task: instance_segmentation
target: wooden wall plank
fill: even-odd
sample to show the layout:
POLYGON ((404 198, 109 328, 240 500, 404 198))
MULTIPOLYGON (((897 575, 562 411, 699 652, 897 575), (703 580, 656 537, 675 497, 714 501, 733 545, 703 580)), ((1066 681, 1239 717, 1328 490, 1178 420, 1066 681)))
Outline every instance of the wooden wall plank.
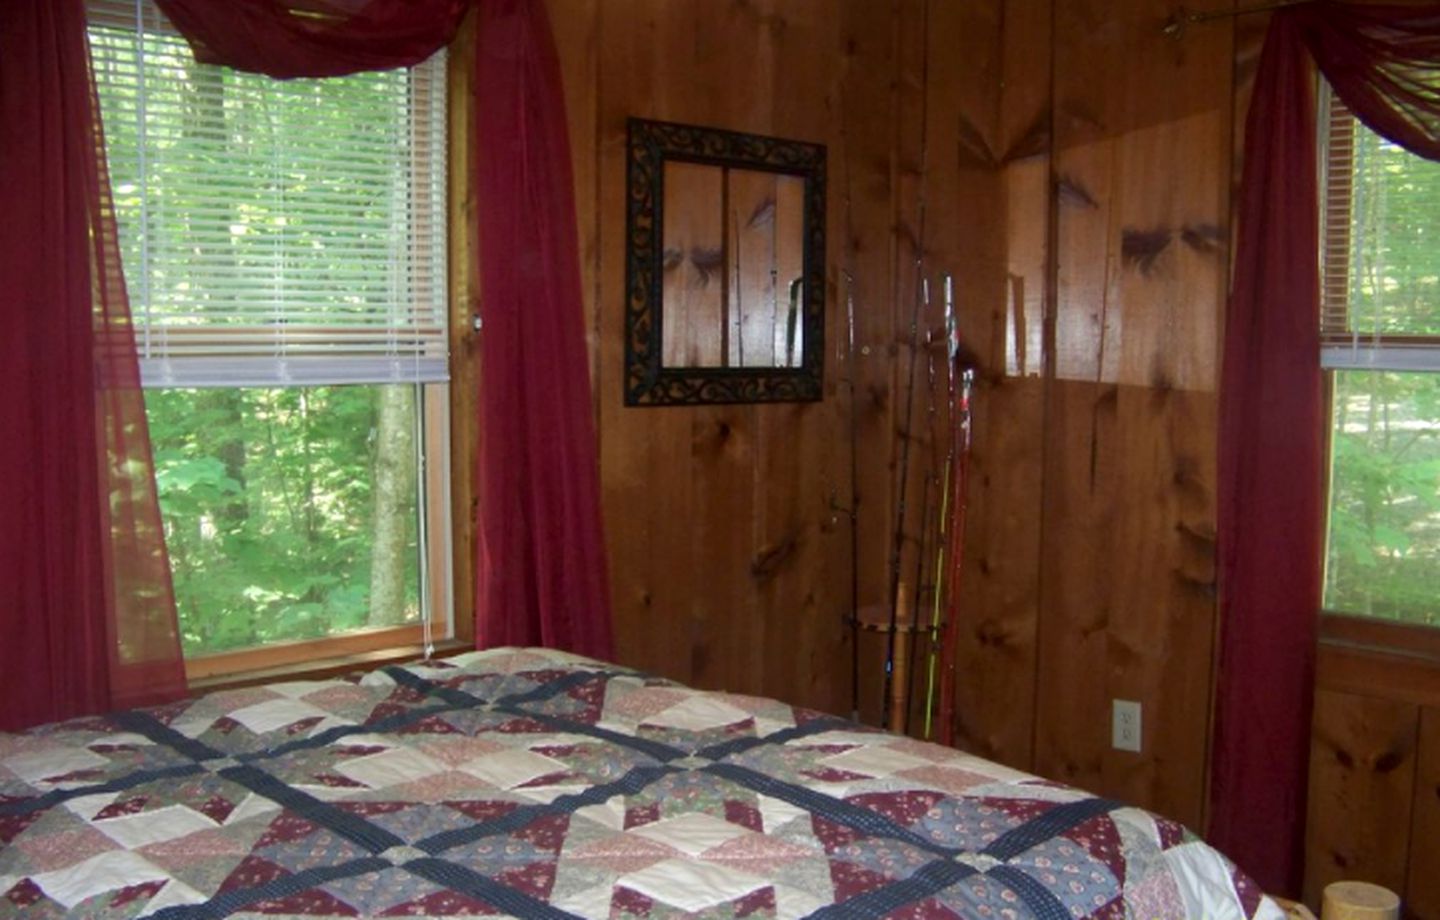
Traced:
POLYGON ((1440 708, 1426 708, 1421 711, 1418 758, 1414 786, 1410 849, 1403 900, 1408 917, 1433 919, 1440 918, 1440 708))
POLYGON ((678 524, 691 518, 693 491, 689 474, 690 418, 682 411, 624 409, 622 398, 625 176, 626 117, 657 114, 666 56, 673 51, 662 38, 670 25, 656 4, 608 3, 598 7, 597 231, 599 360, 598 364, 601 484, 608 543, 617 656, 621 662, 686 681, 691 675, 689 648, 694 634, 689 607, 690 591, 663 573, 690 571, 692 543, 678 524))
MULTIPOLYGON (((757 664, 762 674, 760 692, 784 699, 804 700, 829 712, 846 712, 850 704, 849 643, 843 620, 850 601, 848 528, 837 527, 831 499, 842 492, 849 474, 847 440, 839 397, 836 343, 841 329, 836 271, 844 235, 835 231, 838 202, 832 183, 828 198, 825 399, 818 403, 768 406, 758 413, 754 483, 756 511, 748 576, 758 602, 757 664)), ((822 5, 790 4, 776 4, 769 12, 776 59, 786 63, 769 73, 773 123, 794 136, 827 143, 830 181, 835 176, 844 53, 844 19, 822 5)), ((779 295, 788 309, 788 280, 799 274, 801 252, 793 246, 796 209, 785 205, 803 189, 791 178, 778 182, 776 230, 786 242, 780 249, 779 295)))
POLYGON ((1159 0, 1056 5, 1055 90, 1056 301, 1053 376, 1046 405, 1036 766, 1040 772, 1145 805, 1194 826, 1201 820, 1204 795, 1214 598, 1215 333, 1225 285, 1230 146, 1231 50, 1228 31, 1195 32, 1179 47, 1158 31, 1170 8, 1159 0), (1144 703, 1144 747, 1139 755, 1111 750, 1109 733, 1111 700, 1121 698, 1144 703))
MULTIPOLYGON (((816 141, 830 146, 832 183, 847 140, 842 112, 889 93, 895 51, 889 37, 894 22, 890 9, 856 0, 835 11, 789 0, 737 4, 712 0, 681 4, 652 0, 619 0, 595 7, 598 84, 595 270, 601 462, 619 657, 624 662, 703 686, 766 693, 841 712, 849 708, 848 639, 842 622, 849 604, 849 530, 830 505, 849 503, 848 456, 835 446, 848 444, 847 413, 836 384, 844 370, 833 347, 827 348, 826 400, 811 404, 625 410, 620 395, 624 268, 624 122, 631 115, 816 141)), ((884 247, 890 230, 892 118, 855 114, 861 141, 849 143, 863 176, 854 211, 864 213, 856 272, 875 293, 886 290, 892 278, 884 247)), ((838 263, 845 241, 843 210, 831 194, 827 329, 831 344, 842 330, 838 263)), ((881 431, 888 420, 888 357, 878 352, 871 368, 880 386, 864 386, 866 429, 881 431)), ((877 297, 858 325, 863 341, 889 343, 888 299, 877 297)), ((866 500, 865 540, 874 547, 885 502, 866 500)), ((884 458, 864 469, 865 483, 885 482, 884 458)))
MULTIPOLYGON (((740 690, 756 685, 761 615, 748 579, 756 504, 753 487, 757 417, 760 410, 753 406, 725 406, 690 409, 691 453, 686 470, 694 497, 689 520, 669 523, 671 540, 689 540, 691 554, 684 572, 689 588, 691 682, 701 687, 740 690)), ((774 135, 768 88, 774 59, 774 37, 766 18, 774 4, 765 2, 749 8, 736 5, 666 3, 663 16, 672 23, 662 72, 655 76, 664 84, 662 118, 774 135), (683 76, 674 69, 690 53, 683 76), (752 79, 735 80, 743 69, 752 79), (748 61, 735 53, 747 48, 748 61)), ((630 422, 643 425, 645 417, 631 415, 630 422)))
POLYGON ((1317 672, 1317 708, 1311 754, 1307 838, 1307 899, 1318 899, 1325 883, 1344 878, 1385 884, 1402 895, 1405 917, 1440 918, 1440 796, 1440 674, 1434 654, 1440 639, 1427 635, 1397 635, 1394 624, 1346 618, 1324 619, 1317 672), (1373 718, 1367 705, 1383 713, 1361 741, 1352 737, 1353 727, 1333 711, 1336 699, 1361 713, 1348 715, 1352 722, 1373 718), (1383 652, 1381 646, 1410 638, 1403 650, 1383 652), (1385 739, 1385 726, 1393 722, 1399 741, 1385 739), (1406 741, 1416 748, 1412 763, 1407 762, 1406 741))
POLYGON ((1419 708, 1411 704, 1321 690, 1316 699, 1312 733, 1304 901, 1317 905, 1324 886, 1335 880, 1358 879, 1379 884, 1399 893, 1405 890, 1406 864, 1415 777, 1419 708))
MULTIPOLYGON (((853 303, 856 354, 837 364, 837 379, 854 379, 853 405, 846 390, 841 437, 866 446, 858 459, 854 487, 859 549, 853 562, 859 582, 858 607, 885 603, 893 505, 891 451, 894 404, 892 370, 896 358, 891 243, 895 188, 893 170, 896 78, 899 56, 895 7, 863 0, 849 0, 841 7, 843 68, 838 75, 837 143, 830 148, 836 193, 831 228, 846 248, 840 255, 840 273, 836 280, 836 304, 853 303)), ((860 715, 868 722, 879 723, 883 645, 874 634, 861 634, 860 715)), ((846 308, 837 305, 838 318, 843 319, 846 308)), ((847 486, 852 482, 848 475, 838 481, 847 486)), ((853 505, 848 494, 842 504, 853 505)))
POLYGON ((1051 10, 1049 0, 998 0, 989 4, 961 5, 939 35, 970 35, 979 46, 954 55, 961 70, 953 79, 975 89, 965 95, 956 121, 958 160, 959 310, 963 339, 979 360, 960 611, 956 696, 956 736, 959 746, 1023 769, 1033 765, 1043 414, 1040 337, 1048 286, 1051 10))

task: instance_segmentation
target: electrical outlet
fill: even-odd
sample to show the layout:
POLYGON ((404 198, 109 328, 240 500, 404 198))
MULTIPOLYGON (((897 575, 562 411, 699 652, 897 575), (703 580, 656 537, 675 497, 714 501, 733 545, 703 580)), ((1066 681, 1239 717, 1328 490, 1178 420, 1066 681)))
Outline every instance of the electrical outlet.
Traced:
POLYGON ((1141 703, 1137 701, 1114 699, 1112 711, 1112 745, 1114 749, 1140 753, 1142 745, 1142 710, 1141 703))

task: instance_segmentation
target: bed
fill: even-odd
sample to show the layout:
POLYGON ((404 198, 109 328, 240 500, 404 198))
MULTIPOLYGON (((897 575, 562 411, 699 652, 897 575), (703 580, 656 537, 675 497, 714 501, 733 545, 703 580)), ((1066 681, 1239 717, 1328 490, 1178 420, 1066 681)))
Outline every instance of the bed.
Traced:
POLYGON ((522 917, 781 917, 1172 918, 1282 918, 1279 910, 1221 856, 1172 821, 966 755, 768 699, 698 691, 614 666, 546 649, 498 649, 332 681, 287 683, 217 693, 173 705, 76 720, 0 737, 0 915, 109 917, 512 915, 522 917))

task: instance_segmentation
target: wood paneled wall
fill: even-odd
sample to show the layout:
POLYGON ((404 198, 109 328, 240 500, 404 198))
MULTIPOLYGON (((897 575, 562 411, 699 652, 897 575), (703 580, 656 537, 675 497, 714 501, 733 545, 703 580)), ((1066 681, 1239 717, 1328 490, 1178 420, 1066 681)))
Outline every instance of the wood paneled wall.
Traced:
POLYGON ((1052 174, 1055 298, 1044 422, 1038 685, 1035 768, 1048 775, 1147 805, 1195 827, 1200 825, 1206 771, 1214 598, 1216 343, 1227 273, 1233 55, 1228 25, 1192 31, 1178 44, 1158 30, 1172 6, 1163 0, 1056 4, 1052 174), (1139 755, 1111 750, 1109 712, 1114 698, 1142 701, 1144 737, 1139 755))
POLYGON ((1383 624, 1335 619, 1324 622, 1311 744, 1309 814, 1307 833, 1305 901, 1318 904, 1325 885, 1338 880, 1361 879, 1385 886, 1400 894, 1407 918, 1440 919, 1440 636, 1428 635, 1409 642, 1404 654, 1379 650, 1396 644, 1395 628, 1383 624))
MULTIPOLYGON (((894 398, 908 339, 902 332, 913 296, 925 79, 916 49, 930 37, 920 2, 797 2, 790 0, 667 2, 663 0, 552 0, 550 7, 567 84, 592 337, 592 357, 619 657, 625 662, 702 686, 771 695, 839 713, 851 710, 850 635, 845 623, 851 604, 851 381, 856 440, 865 446, 858 473, 860 603, 879 604, 884 596, 900 407, 894 398), (821 142, 829 148, 826 397, 816 404, 625 409, 621 398, 625 121, 631 115, 821 142), (844 345, 846 294, 856 303, 857 356, 852 365, 844 345)), ((868 714, 878 713, 878 686, 866 692, 868 714)))
MULTIPOLYGON (((927 432, 904 424, 910 317, 918 274, 955 274, 964 337, 981 362, 966 548, 956 726, 961 745, 986 756, 1146 806, 1200 828, 1203 824, 1215 618, 1216 390, 1241 124, 1265 18, 1257 15, 1190 26, 1179 40, 1161 31, 1177 6, 1166 0, 548 0, 566 73, 619 659, 700 686, 763 694, 838 713, 850 710, 851 381, 857 470, 860 605, 883 603, 902 440, 928 454, 927 432), (625 409, 621 398, 625 121, 631 114, 826 143, 830 169, 826 399, 813 404, 625 409), (1143 702, 1144 746, 1138 755, 1110 749, 1110 705, 1115 697, 1143 702), (843 345, 846 292, 854 298, 858 354, 852 363, 843 345)), ((1423 841, 1440 832, 1440 801, 1398 792, 1438 785, 1440 719, 1422 705, 1325 693, 1319 706, 1311 860, 1330 860, 1311 884, 1335 872, 1412 880, 1416 903, 1437 905, 1436 871, 1405 864, 1415 853, 1346 829, 1369 803, 1423 841)), ((879 720, 881 641, 861 636, 861 715, 879 720)))
MULTIPOLYGON (((1197 825, 1202 812, 1212 646, 1216 349, 1228 253, 1235 59, 1231 24, 1195 29, 1180 43, 1161 34, 1167 0, 987 0, 975 3, 854 0, 550 0, 570 105, 619 655, 624 662, 703 686, 771 695, 836 712, 850 710, 849 381, 856 384, 860 604, 883 602, 901 441, 926 446, 923 430, 902 431, 918 249, 926 275, 955 274, 965 339, 982 361, 966 560, 957 728, 963 744, 983 754, 1138 802, 1197 825), (624 409, 621 398, 625 118, 632 114, 826 143, 830 170, 826 399, 805 405, 624 409), (1138 755, 1110 751, 1110 699, 1144 702, 1145 749, 1138 755), (859 353, 852 367, 842 346, 846 276, 853 276, 859 353)), ((879 641, 862 643, 862 714, 879 715, 879 641)))

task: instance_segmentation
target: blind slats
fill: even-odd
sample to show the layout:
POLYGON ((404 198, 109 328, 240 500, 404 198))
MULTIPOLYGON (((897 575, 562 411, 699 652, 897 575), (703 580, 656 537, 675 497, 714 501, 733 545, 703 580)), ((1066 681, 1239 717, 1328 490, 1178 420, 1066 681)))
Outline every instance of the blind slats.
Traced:
POLYGON ((190 49, 149 0, 89 0, 90 38, 143 382, 148 386, 262 386, 447 380, 446 208, 444 52, 415 68, 323 80, 277 80, 194 62, 190 49))
POLYGON ((1329 368, 1412 370, 1440 370, 1440 165, 1417 157, 1379 137, 1359 122, 1326 85, 1321 94, 1322 161, 1321 240, 1320 247, 1322 294, 1318 319, 1322 342, 1322 365, 1329 368))

